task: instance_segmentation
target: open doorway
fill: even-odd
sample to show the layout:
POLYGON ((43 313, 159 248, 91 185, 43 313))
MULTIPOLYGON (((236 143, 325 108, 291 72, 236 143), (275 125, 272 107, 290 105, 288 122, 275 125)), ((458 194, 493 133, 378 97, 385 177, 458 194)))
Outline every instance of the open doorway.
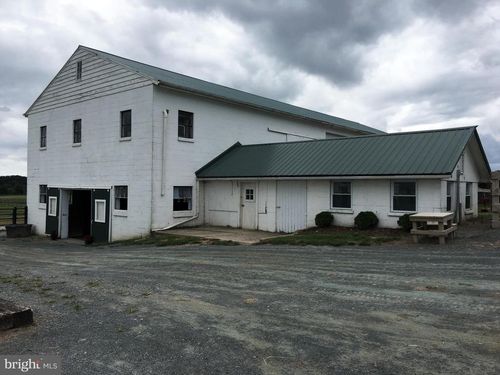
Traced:
POLYGON ((91 190, 71 190, 70 193, 68 209, 68 237, 73 238, 80 238, 91 234, 91 190))

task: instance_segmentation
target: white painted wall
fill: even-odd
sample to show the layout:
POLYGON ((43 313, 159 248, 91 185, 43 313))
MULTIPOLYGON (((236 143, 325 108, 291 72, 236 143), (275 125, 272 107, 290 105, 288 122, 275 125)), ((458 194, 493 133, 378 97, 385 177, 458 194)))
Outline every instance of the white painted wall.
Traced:
MULTIPOLYGON (((196 185, 195 171, 238 141, 244 144, 291 141, 299 139, 296 137, 268 131, 268 128, 279 131, 302 135, 318 139, 325 139, 327 130, 341 134, 349 134, 348 130, 278 115, 183 92, 154 86, 154 104, 153 108, 154 128, 153 212, 153 228, 163 228, 182 221, 197 214, 194 210, 197 206, 197 193, 193 193, 193 211, 181 213, 173 211, 173 186, 193 186, 194 192, 196 185), (182 110, 194 113, 194 139, 190 142, 178 139, 178 110, 182 110), (163 127, 163 112, 166 109, 170 110, 164 135, 165 147, 165 157, 163 161, 161 156, 163 127), (165 175, 164 195, 161 194, 161 171, 163 167, 165 175)), ((195 225, 204 222, 203 216, 209 211, 201 209, 199 220, 193 221, 186 225, 195 225)), ((220 222, 222 214, 211 211, 210 221, 220 222)), ((231 214, 227 225, 236 225, 235 215, 231 214)), ((265 228, 272 228, 275 223, 268 221, 265 228)), ((213 204, 207 199, 208 205, 213 204)))
POLYGON ((129 207, 127 216, 113 216, 113 240, 149 233, 151 218, 151 205, 152 121, 151 117, 152 99, 152 85, 81 102, 29 115, 28 124, 28 183, 27 202, 29 209, 29 220, 34 226, 36 233, 43 234, 45 230, 45 206, 38 204, 39 184, 46 184, 53 187, 74 188, 109 188, 115 185, 129 185, 129 207), (132 136, 130 141, 120 142, 120 111, 132 109, 132 136), (81 146, 73 148, 72 125, 73 119, 82 119, 82 139, 81 146), (47 126, 47 148, 42 151, 39 146, 39 138, 40 126, 47 126))
MULTIPOLYGON (((341 226, 353 226, 356 215, 363 211, 373 211, 379 219, 379 227, 396 228, 398 218, 404 213, 391 211, 391 180, 386 179, 376 180, 351 180, 351 188, 352 210, 335 210, 331 208, 330 186, 332 180, 319 180, 309 179, 307 183, 307 227, 315 227, 315 215, 322 211, 331 211, 334 216, 334 224, 341 226)), ((230 187, 238 185, 238 181, 221 181, 204 181, 206 198, 210 208, 205 217, 205 224, 238 227, 239 198, 238 194, 228 195, 230 187), (224 206, 224 211, 217 214, 213 214, 220 205, 224 206), (231 211, 231 215, 225 213, 231 211)), ((276 180, 261 180, 258 185, 257 204, 259 208, 258 225, 259 230, 276 231, 276 180), (267 214, 264 208, 267 204, 267 214)), ((438 212, 443 212, 441 192, 441 179, 419 179, 417 183, 417 211, 438 212)), ((280 181, 280 184, 293 183, 297 182, 280 181)))

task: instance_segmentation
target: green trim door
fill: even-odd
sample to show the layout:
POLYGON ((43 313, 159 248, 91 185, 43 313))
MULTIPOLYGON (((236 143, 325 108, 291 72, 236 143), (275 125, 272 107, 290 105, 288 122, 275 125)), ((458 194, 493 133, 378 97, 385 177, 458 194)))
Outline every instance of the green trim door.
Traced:
POLYGON ((109 242, 110 214, 110 189, 92 189, 91 194, 91 228, 92 236, 95 242, 109 242))
POLYGON ((56 237, 59 237, 59 210, 60 190, 57 188, 48 188, 47 192, 46 215, 46 227, 45 234, 51 234, 55 232, 56 237))

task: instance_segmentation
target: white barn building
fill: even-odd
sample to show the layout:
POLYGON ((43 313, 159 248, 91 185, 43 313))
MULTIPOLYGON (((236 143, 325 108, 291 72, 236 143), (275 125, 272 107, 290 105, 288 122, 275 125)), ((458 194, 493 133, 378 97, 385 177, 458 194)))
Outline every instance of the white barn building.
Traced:
MULTIPOLYGON (((28 119, 28 181, 27 202, 29 209, 29 220, 37 234, 55 234, 61 238, 91 235, 98 241, 110 241, 148 234, 153 230, 187 221, 191 224, 219 224, 276 230, 276 225, 264 224, 264 217, 256 216, 257 222, 246 225, 237 206, 224 211, 222 201, 216 215, 206 208, 213 203, 204 188, 205 182, 197 179, 195 172, 216 156, 238 141, 247 144, 296 141, 358 136, 384 133, 371 127, 186 76, 86 47, 80 46, 26 112, 28 119)), ((241 181, 233 181, 232 194, 240 194, 241 181)), ((262 205, 261 195, 264 191, 259 181, 257 205, 262 205)), ((272 202, 268 201, 266 208, 273 211, 272 202)))

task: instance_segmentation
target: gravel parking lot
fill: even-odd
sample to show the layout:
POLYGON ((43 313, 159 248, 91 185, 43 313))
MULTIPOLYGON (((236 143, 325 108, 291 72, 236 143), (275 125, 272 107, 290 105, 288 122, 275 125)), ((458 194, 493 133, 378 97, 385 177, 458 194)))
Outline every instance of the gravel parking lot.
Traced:
POLYGON ((399 244, 365 247, 341 247, 205 246, 171 247, 106 246, 86 247, 76 243, 40 239, 18 240, 0 239, 0 297, 33 307, 36 325, 0 333, 0 354, 57 354, 62 355, 64 374, 357 374, 364 373, 401 374, 405 373, 500 374, 500 233, 489 231, 485 234, 464 236, 448 246, 399 244))

